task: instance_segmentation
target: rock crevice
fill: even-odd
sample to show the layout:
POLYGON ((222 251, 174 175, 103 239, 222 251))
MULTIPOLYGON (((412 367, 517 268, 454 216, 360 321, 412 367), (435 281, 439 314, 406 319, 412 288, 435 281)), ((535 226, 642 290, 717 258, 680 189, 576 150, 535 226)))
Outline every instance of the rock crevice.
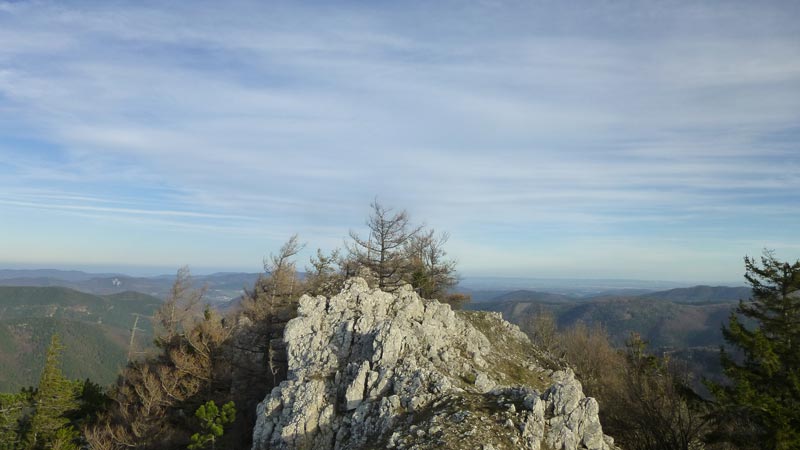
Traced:
POLYGON ((511 448, 567 450, 613 448, 613 440, 602 433, 596 400, 584 397, 581 386, 570 370, 552 370, 536 356, 541 354, 520 330, 493 313, 466 312, 457 314, 447 305, 419 298, 408 285, 392 294, 369 288, 363 279, 353 278, 341 293, 331 298, 305 296, 299 301, 298 317, 288 323, 284 336, 288 358, 288 377, 259 404, 253 450, 265 450, 269 448, 300 449, 421 448, 511 448))

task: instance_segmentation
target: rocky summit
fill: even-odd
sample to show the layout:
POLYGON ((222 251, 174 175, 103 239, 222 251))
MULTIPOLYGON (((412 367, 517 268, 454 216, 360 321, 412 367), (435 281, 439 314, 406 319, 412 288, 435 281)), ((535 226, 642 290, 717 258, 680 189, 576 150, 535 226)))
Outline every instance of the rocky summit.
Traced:
POLYGON ((598 417, 598 402, 584 396, 580 383, 570 369, 562 367, 530 343, 524 333, 495 313, 453 311, 449 305, 422 299, 408 285, 392 293, 370 288, 363 279, 353 278, 339 294, 330 298, 305 296, 300 299, 298 317, 288 322, 284 337, 288 354, 288 377, 258 405, 253 449, 416 449, 439 448, 464 449, 614 449, 613 439, 604 435, 598 417))

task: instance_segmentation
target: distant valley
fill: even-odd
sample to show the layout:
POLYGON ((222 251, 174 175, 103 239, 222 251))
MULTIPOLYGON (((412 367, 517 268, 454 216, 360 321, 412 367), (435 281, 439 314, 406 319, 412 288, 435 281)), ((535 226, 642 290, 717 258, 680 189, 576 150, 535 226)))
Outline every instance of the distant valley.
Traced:
MULTIPOLYGON (((126 360, 131 327, 136 315, 140 316, 135 346, 139 351, 152 343, 151 315, 169 291, 175 276, 135 277, 111 273, 93 274, 76 271, 41 270, 0 270, 0 391, 13 391, 36 382, 42 364, 45 347, 52 333, 60 333, 67 348, 65 355, 65 372, 72 378, 90 378, 102 383, 113 383, 118 369, 126 360)), ((474 297, 468 309, 500 311, 508 321, 523 324, 544 310, 554 315, 560 329, 565 329, 579 322, 604 325, 616 345, 621 346, 632 331, 650 342, 651 349, 695 360, 696 364, 714 366, 718 358, 717 349, 722 342, 720 327, 738 300, 750 297, 749 287, 697 286, 655 290, 659 283, 604 280, 574 280, 572 289, 568 280, 549 281, 554 291, 523 288, 541 280, 491 278, 485 280, 473 278, 458 287, 474 297)), ((236 305, 244 289, 252 287, 259 275, 255 273, 219 273, 194 277, 195 286, 208 286, 206 301, 220 310, 236 305)))

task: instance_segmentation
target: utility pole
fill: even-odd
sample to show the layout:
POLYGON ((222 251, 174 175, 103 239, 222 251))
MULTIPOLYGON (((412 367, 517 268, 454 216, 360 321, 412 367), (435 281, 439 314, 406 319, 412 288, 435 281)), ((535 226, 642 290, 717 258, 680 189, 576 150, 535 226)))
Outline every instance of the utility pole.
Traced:
POLYGON ((140 317, 138 313, 134 313, 135 319, 132 327, 130 336, 129 347, 127 357, 127 363, 130 363, 132 356, 134 353, 133 349, 135 341, 135 335, 137 330, 142 331, 144 330, 137 328, 138 321, 140 317))
MULTIPOLYGON (((133 325, 131 329, 131 334, 129 343, 129 347, 127 357, 126 365, 130 364, 133 353, 134 355, 133 348, 135 340, 136 330, 143 331, 142 329, 137 329, 138 321, 140 317, 138 313, 134 313, 135 318, 133 325)), ((126 386, 127 382, 126 372, 123 370, 122 383, 123 388, 126 386)))

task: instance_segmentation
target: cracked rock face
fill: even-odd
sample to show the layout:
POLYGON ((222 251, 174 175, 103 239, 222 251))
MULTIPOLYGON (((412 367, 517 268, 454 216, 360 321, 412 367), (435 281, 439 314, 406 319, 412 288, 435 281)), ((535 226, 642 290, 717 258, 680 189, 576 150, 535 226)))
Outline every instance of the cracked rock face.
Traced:
POLYGON ((465 312, 456 314, 448 305, 420 299, 409 286, 392 293, 369 288, 363 279, 353 278, 341 293, 331 298, 304 296, 300 301, 297 318, 290 321, 285 330, 289 369, 287 378, 259 404, 253 449, 465 448, 586 449, 603 450, 613 448, 613 440, 602 433, 596 400, 584 397, 581 386, 570 371, 554 371, 541 367, 536 356, 538 351, 519 329, 492 313, 465 312))

